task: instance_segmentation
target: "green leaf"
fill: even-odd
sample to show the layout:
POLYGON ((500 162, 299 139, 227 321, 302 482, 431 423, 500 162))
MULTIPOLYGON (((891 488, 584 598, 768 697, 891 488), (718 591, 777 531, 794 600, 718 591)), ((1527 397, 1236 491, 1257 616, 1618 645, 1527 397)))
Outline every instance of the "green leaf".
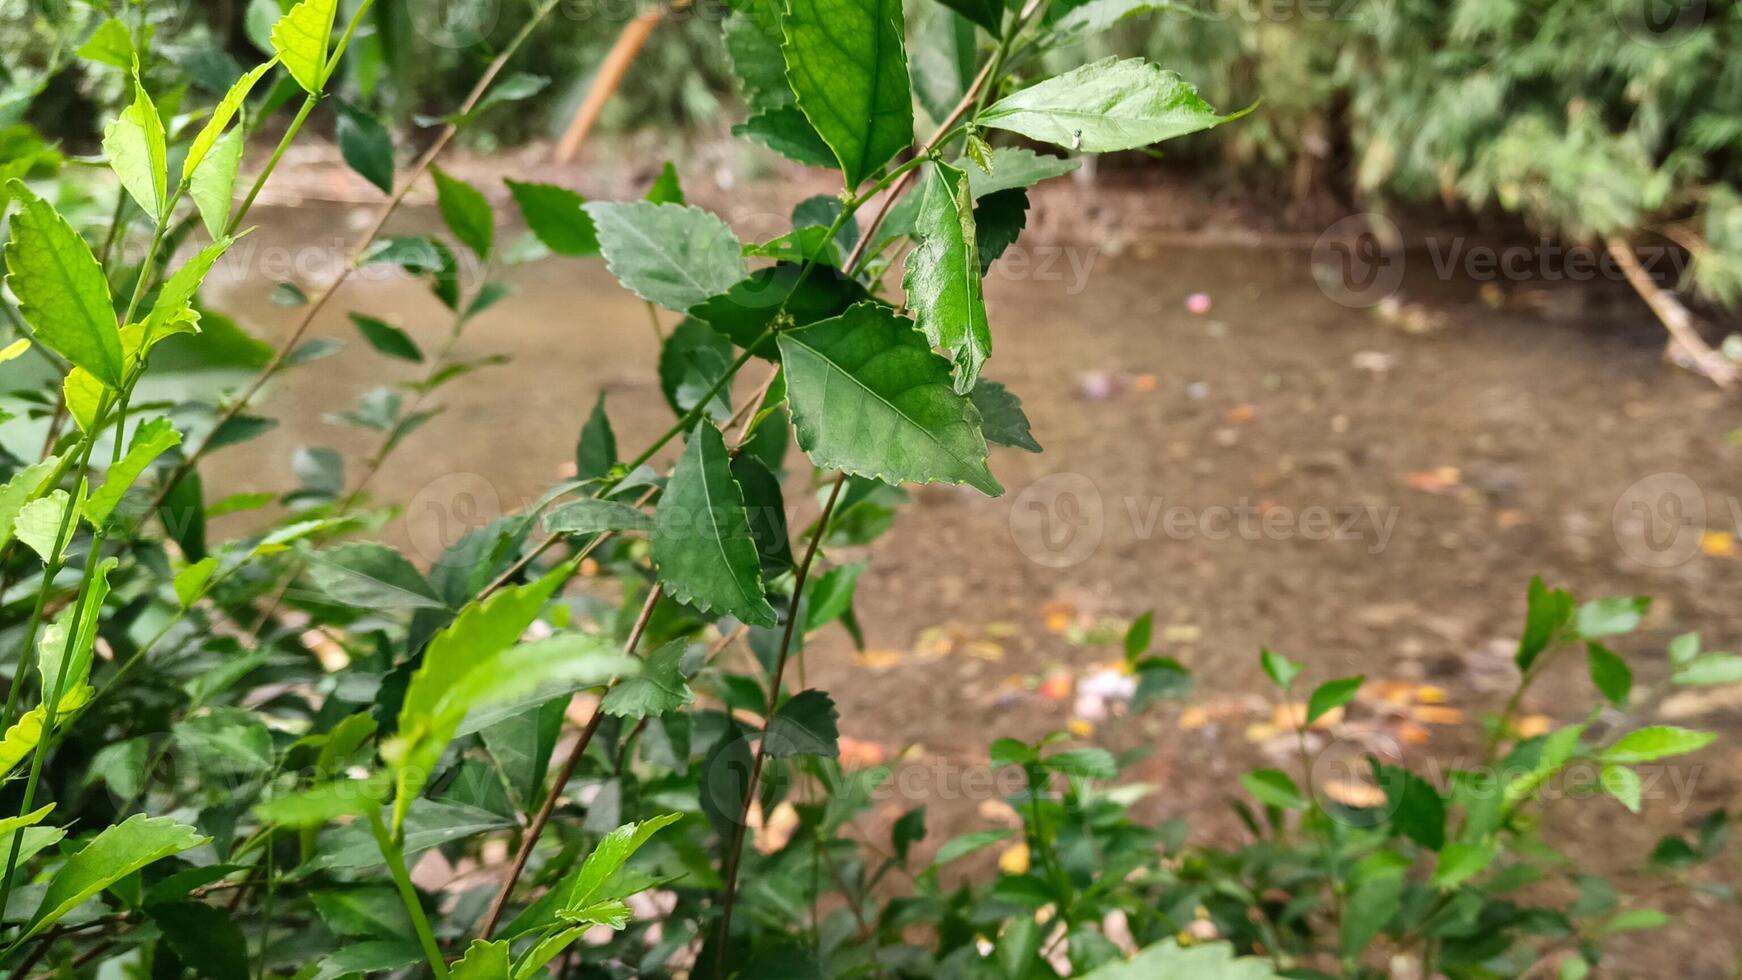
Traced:
POLYGON ((982 365, 991 355, 991 336, 982 294, 980 255, 967 179, 963 172, 940 162, 920 190, 922 197, 916 225, 918 244, 907 256, 903 286, 917 324, 935 348, 941 348, 956 364, 955 391, 965 394, 973 389, 982 365))
POLYGON ((1265 647, 1261 652, 1261 665, 1267 676, 1281 689, 1286 691, 1301 671, 1301 666, 1291 661, 1283 655, 1277 653, 1265 647))
POLYGON ((1391 824, 1397 832, 1428 849, 1438 851, 1445 843, 1446 812, 1443 797, 1430 783, 1405 768, 1387 766, 1372 760, 1375 777, 1386 794, 1391 824))
POLYGON ((1678 666, 1672 676, 1673 683, 1680 685, 1718 685, 1742 682, 1742 656, 1721 652, 1713 652, 1698 655, 1678 666))
POLYGON ((210 152, 203 158, 191 176, 189 192, 209 234, 216 239, 226 233, 234 201, 234 188, 245 146, 243 129, 239 127, 230 131, 217 140, 210 152))
POLYGON ((973 218, 977 229, 978 257, 982 276, 989 272, 994 262, 1016 243, 1025 227, 1029 203, 1027 192, 1021 189, 1014 189, 987 196, 975 206, 973 218))
POLYGON ((183 162, 182 181, 191 181, 202 164, 227 130, 230 124, 243 109, 247 98, 256 84, 276 63, 275 59, 262 64, 238 78, 213 110, 205 125, 195 137, 183 162))
POLYGON ((146 214, 155 219, 162 216, 167 202, 167 151, 165 130, 157 109, 142 83, 134 76, 134 101, 105 129, 103 148, 112 168, 129 194, 146 214))
POLYGON ((290 74, 305 91, 314 95, 320 95, 326 80, 328 50, 340 0, 303 0, 278 20, 271 30, 271 41, 274 50, 290 74))
POLYGON ((1435 887, 1446 890, 1455 889, 1487 869, 1499 854, 1498 846, 1491 843, 1455 843, 1446 844, 1440 854, 1431 880, 1435 887))
POLYGON ((1600 926, 1597 931, 1598 936, 1607 936, 1625 932, 1648 930, 1660 928, 1669 923, 1669 917, 1657 909, 1641 908, 1621 912, 1612 917, 1600 926))
POLYGON ((778 620, 762 589, 757 548, 751 537, 741 489, 731 475, 729 458, 720 431, 704 420, 693 432, 658 506, 652 538, 652 553, 660 581, 673 598, 705 610, 729 614, 750 625, 773 627, 778 620))
POLYGON ((130 31, 125 23, 118 18, 111 17, 100 24, 92 34, 75 52, 78 58, 127 70, 133 67, 137 55, 130 31))
MULTIPOLYGON (((394 181, 394 152, 391 136, 383 124, 365 110, 341 99, 338 103, 337 137, 343 159, 357 173, 386 194, 392 194, 394 181)), ((441 176, 438 170, 437 177, 439 189, 441 176)))
POLYGON ((639 719, 661 716, 694 702, 695 698, 681 670, 681 664, 688 647, 684 640, 674 640, 643 659, 639 675, 619 682, 604 696, 599 709, 615 717, 639 719))
POLYGON ((505 181, 530 230, 537 239, 557 254, 568 256, 596 256, 600 254, 598 235, 593 220, 584 209, 587 199, 574 191, 552 184, 522 183, 510 179, 505 181))
POLYGON ((1560 630, 1568 624, 1573 613, 1574 601, 1570 594, 1561 590, 1549 590, 1539 577, 1533 577, 1529 587, 1526 622, 1515 657, 1515 662, 1521 671, 1527 671, 1543 651, 1554 641, 1560 630))
POLYGON ((1600 772, 1600 781, 1603 789, 1633 813, 1640 813, 1643 789, 1642 780, 1634 770, 1620 765, 1604 765, 1600 772))
POLYGON ((1673 726, 1653 726, 1636 730, 1622 737, 1601 753, 1602 762, 1613 764, 1637 764, 1696 751, 1711 743, 1716 737, 1713 733, 1697 731, 1673 726))
POLYGON ((1305 724, 1310 725, 1333 710, 1349 703, 1355 696, 1365 679, 1363 675, 1327 681, 1319 686, 1310 694, 1305 724))
POLYGON ((83 505, 84 516, 95 526, 101 526, 109 517, 118 503, 148 466, 160 455, 181 442, 181 437, 167 418, 158 417, 137 427, 121 460, 107 471, 104 483, 92 492, 83 505))
POLYGON ((984 848, 1010 838, 1014 832, 1007 827, 967 833, 945 841, 938 849, 932 862, 936 866, 946 865, 984 848))
POLYGON ((705 755, 701 766, 699 792, 701 809, 716 833, 724 840, 729 840, 742 825, 740 818, 751 790, 751 771, 754 765, 749 742, 735 721, 728 716, 726 728, 705 755))
POLYGON ((647 201, 657 204, 670 204, 683 205, 687 203, 675 165, 669 159, 664 164, 645 197, 647 201))
POLYGON ((765 579, 774 577, 795 567, 789 539, 784 501, 779 479, 762 459, 746 451, 732 461, 731 470, 743 493, 749 522, 749 531, 756 545, 765 579))
POLYGON ((505 941, 489 941, 474 938, 462 958, 450 966, 450 980, 511 980, 511 956, 509 944, 505 941))
POLYGON ((933 353, 911 322, 878 303, 860 303, 838 317, 778 335, 790 398, 799 444, 817 466, 890 482, 967 484, 993 497, 1004 492, 986 466, 987 448, 973 404, 953 391, 947 361, 933 353))
POLYGON ((792 0, 785 17, 783 52, 787 66, 787 78, 800 110, 834 153, 849 189, 857 187, 913 142, 912 98, 905 49, 901 0, 792 0))
POLYGON ((838 756, 838 712, 831 697, 822 691, 812 689, 799 692, 782 704, 768 723, 764 736, 766 753, 773 758, 788 758, 802 756, 821 756, 832 759, 838 756))
POLYGON ((840 315, 854 304, 870 298, 862 285, 831 268, 817 267, 801 278, 801 266, 784 263, 757 271, 725 292, 694 307, 690 314, 710 325, 740 348, 753 349, 754 355, 772 360, 779 356, 777 341, 769 332, 783 313, 796 328, 840 315))
POLYGON ((326 783, 304 791, 282 795, 254 805, 251 810, 262 823, 289 829, 318 828, 341 817, 364 815, 381 806, 391 786, 385 774, 375 774, 365 779, 343 779, 326 783))
POLYGON ((804 628, 806 633, 813 632, 849 613, 852 608, 857 582, 868 564, 862 561, 847 565, 834 567, 816 578, 808 590, 804 628))
POLYGON ((1279 769, 1267 768, 1250 771, 1242 775, 1239 780, 1242 786, 1256 799, 1263 804, 1287 810, 1305 809, 1307 802, 1293 779, 1279 769))
POLYGON ((124 365, 119 332, 107 280, 90 247, 62 216, 17 180, 8 185, 23 207, 11 217, 11 236, 5 251, 8 284, 37 341, 58 353, 113 389, 123 384, 124 365))
POLYGON ((18 942, 31 938, 98 893, 125 877, 154 862, 209 842, 211 838, 200 835, 193 827, 181 824, 168 817, 149 818, 142 814, 137 814, 120 823, 107 827, 64 863, 50 880, 39 905, 18 942))
POLYGON ((446 606, 439 592, 412 563, 396 550, 377 543, 360 541, 343 543, 310 555, 309 572, 316 585, 334 603, 362 608, 385 610, 429 608, 438 610, 446 606))
POLYGON ((1635 597, 1612 597, 1595 600, 1582 605, 1577 612, 1576 625, 1580 637, 1589 639, 1628 633, 1638 628, 1650 606, 1650 597, 1635 597))
POLYGON ((397 773, 393 823, 396 833, 403 824, 409 806, 429 777, 431 770, 469 710, 489 694, 501 678, 492 675, 499 668, 498 659, 534 620, 568 573, 566 564, 533 583, 503 589, 487 599, 469 605, 426 646, 420 667, 412 673, 399 711, 397 731, 381 752, 397 773))
POLYGON ((1102 153, 1138 148, 1213 127, 1238 116, 1220 116, 1179 75, 1139 58, 1121 60, 1111 56, 1043 81, 999 100, 976 117, 979 124, 1009 131, 1076 151, 1102 153))
POLYGON ((1702 647, 1701 635, 1697 632, 1690 632, 1679 635, 1672 640, 1667 648, 1668 656, 1672 664, 1679 668, 1687 664, 1700 654, 1702 647))
POLYGON ((58 539, 60 527, 71 498, 66 491, 57 489, 45 496, 30 502, 20 509, 14 521, 13 526, 17 539, 27 546, 46 562, 50 556, 58 539))
POLYGON ((636 823, 626 824, 605 835, 582 864, 569 888, 563 908, 569 910, 584 909, 603 897, 602 891, 630 857, 660 830, 681 820, 682 814, 668 813, 636 823))
MULTIPOLYGON (((103 606, 109 593, 108 577, 118 563, 118 558, 103 558, 92 576, 79 621, 72 621, 72 611, 43 631, 38 653, 38 667, 43 692, 55 692, 55 698, 64 703, 68 698, 81 702, 90 675, 97 631, 103 606)), ((57 716, 57 724, 66 724, 67 718, 57 716)))
POLYGON ((1083 980, 1188 980, 1276 980, 1279 976, 1265 960, 1252 957, 1236 957, 1233 947, 1225 942, 1212 942, 1183 947, 1173 938, 1142 949, 1133 959, 1107 964, 1083 976, 1083 980))
POLYGON ((1124 656, 1128 664, 1133 664, 1149 650, 1153 640, 1154 610, 1148 610, 1139 616, 1126 631, 1123 643, 1124 656))
POLYGON ((1391 860, 1395 856, 1385 852, 1377 852, 1380 860, 1358 871, 1348 898, 1341 929, 1341 943, 1345 957, 1358 958, 1398 912, 1404 888, 1404 870, 1407 865, 1400 866, 1391 860))
POLYGON ((1081 159, 1039 154, 1027 147, 1000 147, 993 148, 991 159, 992 167, 991 172, 959 166, 967 172, 973 197, 977 200, 1005 191, 1028 188, 1049 179, 1074 172, 1081 167, 1081 159))
POLYGON ((377 318, 353 312, 349 317, 367 343, 378 352, 384 355, 412 362, 422 362, 424 358, 422 351, 406 331, 377 318))
POLYGON ((493 212, 483 194, 469 184, 450 176, 438 167, 431 167, 437 187, 438 208, 449 230, 480 259, 487 259, 493 246, 494 226, 493 212))
MULTIPOLYGON (((781 50, 784 3, 763 1, 741 4, 729 13, 724 26, 724 43, 741 84, 746 102, 753 111, 792 106, 795 99, 786 81, 786 64, 781 50)), ((832 165, 832 158, 824 166, 832 165)))
POLYGON ((633 202, 591 202, 584 207, 596 226, 600 246, 611 272, 624 286, 642 298, 680 313, 707 299, 727 291, 744 276, 741 244, 722 219, 695 207, 637 201, 633 202))
POLYGON ((197 976, 211 980, 247 980, 251 975, 247 943, 233 911, 195 901, 181 901, 148 905, 146 911, 181 964, 192 969, 197 976))
POLYGON ((221 236, 179 267, 164 283, 142 328, 130 326, 122 330, 123 349, 130 358, 143 359, 157 343, 185 329, 185 321, 191 315, 198 317, 192 310, 201 287, 215 264, 234 243, 233 237, 221 236))
POLYGON ((654 526, 654 519, 635 507, 623 502, 591 498, 586 498, 564 504, 552 510, 545 518, 545 528, 552 533, 587 535, 611 531, 651 531, 654 526))
POLYGON ((838 164, 834 152, 817 132, 805 115, 795 106, 788 105, 765 109, 732 128, 733 136, 757 143, 789 159, 810 166, 834 169, 838 164))
POLYGON ((178 599, 178 603, 184 610, 192 606, 205 592, 206 587, 217 567, 217 559, 208 556, 176 572, 173 578, 173 589, 178 599))
POLYGON ((687 316, 666 338, 661 348, 658 366, 661 389, 674 413, 681 417, 707 398, 706 416, 721 425, 726 424, 733 414, 729 386, 720 383, 730 374, 734 357, 731 343, 703 322, 687 316))
POLYGON ((1592 641, 1587 644, 1589 675, 1602 695, 1618 708, 1626 709, 1632 685, 1632 673, 1625 661, 1602 644, 1592 641))
MULTIPOLYGON (((60 457, 52 456, 19 470, 0 490, 0 549, 5 548, 14 538, 14 523, 26 506, 36 500, 51 487, 49 482, 60 462, 60 457)), ((54 528, 58 530, 60 513, 56 512, 54 528)))
POLYGON ((615 436, 606 412, 605 394, 601 392, 581 432, 576 449, 577 478, 581 480, 591 480, 605 477, 619 460, 615 436))
POLYGON ((1037 764, 1042 768, 1076 778, 1106 781, 1118 778, 1118 763, 1107 750, 1095 747, 1057 752, 1039 759, 1037 764))
POLYGON ((1029 420, 1023 410, 1021 400, 1001 383, 982 378, 978 380, 969 397, 981 417, 983 435, 989 443, 1040 454, 1043 450, 1032 434, 1029 420))
POLYGON ((955 11, 971 22, 982 27, 994 36, 998 35, 1004 10, 1004 4, 995 0, 938 0, 945 6, 955 11))

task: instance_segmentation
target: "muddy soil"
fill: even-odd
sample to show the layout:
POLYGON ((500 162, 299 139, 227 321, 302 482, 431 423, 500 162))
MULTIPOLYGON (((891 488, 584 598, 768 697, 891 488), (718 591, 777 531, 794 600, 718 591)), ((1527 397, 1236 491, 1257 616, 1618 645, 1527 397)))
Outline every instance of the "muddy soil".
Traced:
MULTIPOLYGON (((1350 674, 1444 690, 1440 714, 1375 702, 1349 714, 1354 749, 1382 748, 1420 766, 1474 757, 1477 718, 1503 700, 1528 579, 1537 574, 1580 595, 1647 594, 1656 598, 1645 628, 1623 644, 1644 692, 1666 675, 1665 642, 1680 631, 1701 630, 1710 650, 1741 646, 1742 403, 1661 362, 1661 331, 1623 287, 1603 282, 1537 291, 1540 283, 1513 284, 1484 303, 1479 282, 1442 278, 1413 251, 1398 301, 1379 312, 1342 305, 1321 290, 1308 249, 1291 247, 1184 247, 1162 234, 1119 233, 1079 220, 1094 198, 1072 185, 1038 201, 1019 269, 1001 262, 986 287, 998 345, 988 373, 1022 397, 1044 455, 997 449, 992 467, 1009 492, 997 500, 950 489, 924 488, 871 555, 856 601, 869 652, 858 656, 843 632, 826 635, 807 652, 808 683, 833 691, 861 758, 903 758, 908 777, 878 805, 884 821, 921 802, 930 809, 933 843, 1000 819, 992 781, 975 777, 995 736, 1033 737, 1072 724, 1102 745, 1149 752, 1129 776, 1160 788, 1140 805, 1149 816, 1186 815, 1205 838, 1236 839, 1225 803, 1237 773, 1269 753, 1270 694, 1256 655, 1267 644, 1306 664, 1311 679, 1350 674), (1197 674, 1196 712, 1165 705, 1137 717, 1101 716, 1071 686, 1119 655, 1103 638, 1147 609, 1156 610, 1156 652, 1177 657, 1197 674)), ((447 411, 412 437, 371 491, 406 508, 388 536, 427 561, 463 526, 530 502, 561 472, 592 400, 606 390, 621 444, 640 446, 670 423, 655 376, 655 343, 644 304, 615 286, 601 263, 559 260, 509 270, 515 293, 476 322, 455 352, 513 357, 447 388, 447 411)), ((209 493, 287 489, 293 448, 319 444, 360 455, 372 441, 321 421, 375 385, 405 380, 408 366, 369 353, 343 318, 352 309, 401 323, 428 349, 439 346, 447 323, 419 285, 388 278, 349 284, 314 329, 352 349, 287 376, 266 407, 283 425, 247 451, 218 455, 208 466, 209 493)), ((1742 800, 1742 698, 1734 691, 1651 700, 1647 714, 1726 732, 1723 741, 1666 771, 1637 819, 1609 800, 1555 809, 1556 835, 1592 871, 1637 864, 1659 836, 1742 800)), ((1631 884, 1676 918, 1674 927, 1622 945, 1614 976, 1726 976, 1742 948, 1735 908, 1689 894, 1664 898, 1643 878, 1631 884)), ((292 272, 312 292, 358 224, 352 209, 309 206, 261 216, 271 247, 307 263, 292 272)), ((1561 724, 1583 714, 1597 697, 1572 659, 1530 693, 1523 710, 1561 724)), ((256 274, 218 299, 260 337, 279 339, 295 321, 256 274)), ((804 190, 769 189, 750 215, 782 213, 804 190)), ((798 472, 787 497, 814 509, 798 472)))

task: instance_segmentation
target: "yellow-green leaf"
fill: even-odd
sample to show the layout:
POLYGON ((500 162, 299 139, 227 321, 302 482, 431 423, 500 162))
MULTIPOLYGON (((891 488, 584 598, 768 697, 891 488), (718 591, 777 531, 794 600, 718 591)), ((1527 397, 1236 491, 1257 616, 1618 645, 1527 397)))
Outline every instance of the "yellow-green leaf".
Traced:
POLYGON ((207 843, 211 838, 199 834, 197 830, 167 817, 152 818, 138 813, 123 822, 106 828, 63 864, 51 879, 36 911, 18 942, 31 938, 80 905, 117 881, 157 861, 207 843))
POLYGON ((255 85, 279 60, 275 57, 243 75, 236 81, 214 109, 206 124, 192 141, 182 169, 182 180, 189 181, 209 153, 226 131, 230 123, 242 109, 248 96, 255 85))
POLYGON ((112 168, 129 194, 146 214, 155 219, 163 215, 167 197, 167 150, 165 129, 155 104, 136 74, 134 80, 134 101, 105 130, 103 148, 112 168))
POLYGON ((91 493, 84 505, 84 514, 95 527, 106 521, 122 497, 149 465, 164 452, 181 443, 181 437, 167 418, 159 417, 143 424, 136 429, 123 458, 108 470, 104 484, 91 493))
POLYGON ((279 59, 302 88, 310 94, 320 95, 325 83, 327 60, 332 31, 340 0, 302 0, 275 24, 271 33, 272 45, 279 59))
POLYGON ((89 245, 53 207, 30 192, 20 180, 8 185, 23 206, 11 219, 11 238, 5 250, 8 284, 19 301, 20 309, 38 341, 112 388, 119 388, 123 380, 123 357, 119 331, 106 278, 89 245))

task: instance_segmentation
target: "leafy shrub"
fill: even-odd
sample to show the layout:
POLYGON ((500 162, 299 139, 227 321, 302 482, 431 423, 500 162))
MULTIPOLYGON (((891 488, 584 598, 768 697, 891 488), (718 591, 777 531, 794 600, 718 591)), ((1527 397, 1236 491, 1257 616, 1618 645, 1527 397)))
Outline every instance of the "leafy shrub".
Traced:
MULTIPOLYGON (((989 142, 1000 131, 1089 153, 1145 146, 1225 122, 1178 77, 1144 60, 1106 60, 1020 86, 1005 74, 1106 19, 1104 8, 960 7, 977 31, 959 63, 924 82, 938 125, 918 149, 900 3, 888 0, 744 6, 726 24, 727 45, 754 111, 742 135, 845 177, 841 196, 802 202, 787 235, 751 244, 685 198, 670 168, 643 201, 589 202, 562 186, 508 182, 537 247, 566 261, 601 256, 625 288, 685 319, 663 339, 659 376, 676 421, 633 456, 619 448, 603 398, 579 430, 574 473, 531 507, 470 530, 427 568, 369 537, 390 513, 366 487, 435 412, 445 384, 501 361, 459 359, 453 342, 507 290, 493 270, 536 249, 502 242, 489 198, 431 164, 458 131, 505 94, 491 86, 552 8, 548 3, 494 59, 427 152, 402 174, 386 129, 352 106, 341 138, 350 163, 392 195, 345 269, 388 263, 425 282, 452 328, 438 351, 381 319, 350 317, 366 346, 410 372, 332 419, 375 434, 376 450, 351 464, 329 449, 299 451, 289 493, 209 498, 199 464, 270 429, 256 402, 270 380, 334 352, 304 334, 341 285, 279 292, 302 316, 280 348, 266 348, 199 300, 200 285, 244 231, 257 195, 326 92, 371 5, 303 0, 265 28, 275 54, 210 103, 147 82, 173 70, 134 23, 103 20, 75 48, 128 78, 102 148, 121 189, 90 208, 64 158, 24 130, 5 141, 9 291, 7 479, 0 493, 4 634, 15 658, 0 746, 12 816, 0 822, 0 962, 17 973, 323 977, 395 973, 513 979, 584 967, 590 974, 1042 976, 1059 957, 1084 975, 1265 976, 1327 964, 1357 973, 1376 940, 1421 945, 1455 976, 1523 971, 1546 938, 1578 937, 1581 961, 1595 961, 1602 934, 1649 923, 1641 910, 1544 911, 1506 897, 1528 877, 1528 805, 1575 759, 1596 759, 1611 794, 1637 805, 1633 764, 1696 748, 1710 737, 1661 727, 1613 733, 1590 722, 1516 741, 1502 712, 1493 741, 1502 776, 1461 775, 1443 789, 1390 766, 1375 769, 1388 805, 1338 811, 1279 770, 1245 778, 1265 817, 1243 807, 1258 843, 1232 853, 1195 847, 1132 818, 1114 757, 1101 748, 996 742, 992 762, 1021 769, 1024 863, 986 882, 946 886, 942 868, 1007 836, 989 831, 946 842, 922 866, 923 809, 898 820, 887 850, 850 831, 886 771, 843 768, 832 698, 786 685, 807 635, 837 622, 854 632, 856 567, 833 556, 886 530, 904 483, 949 482, 997 495, 988 444, 1035 448, 1017 398, 985 375, 994 344, 979 280, 1021 226, 1027 186, 1072 169, 1072 160, 989 142), (386 217, 428 169, 447 234, 382 238, 386 217), (296 106, 279 143, 245 188, 238 180, 248 132, 274 109, 296 106), (787 842, 752 848, 752 824, 788 802, 798 819, 787 842), (433 893, 413 873, 423 860, 476 871, 433 893), (782 496, 794 484, 816 491, 819 512, 803 526, 782 496), (247 534, 217 542, 207 522, 237 512, 255 518, 247 534), (882 275, 905 253, 903 307, 882 298, 882 275), (794 440, 817 472, 783 480, 794 440), (1135 957, 1102 930, 1122 914, 1135 957), (740 644, 754 655, 747 675, 722 656, 740 644), (745 393, 733 378, 753 362, 764 380, 745 393), (584 565, 600 588, 568 589, 584 565)), ((1583 605, 1537 585, 1520 654, 1521 690, 1578 641, 1605 698, 1625 702, 1631 674, 1598 640, 1634 627, 1642 607, 1632 599, 1583 605)), ((1127 638, 1129 665, 1152 695, 1182 690, 1180 665, 1150 654, 1145 624, 1127 638)), ((1735 659, 1682 639, 1672 653, 1689 683, 1734 678, 1735 659)), ((1358 678, 1315 688, 1306 724, 1355 695, 1358 678)), ((1718 824, 1674 852, 1689 862, 1720 849, 1718 824)), ((1297 669, 1270 654, 1265 668, 1287 690, 1297 669)))

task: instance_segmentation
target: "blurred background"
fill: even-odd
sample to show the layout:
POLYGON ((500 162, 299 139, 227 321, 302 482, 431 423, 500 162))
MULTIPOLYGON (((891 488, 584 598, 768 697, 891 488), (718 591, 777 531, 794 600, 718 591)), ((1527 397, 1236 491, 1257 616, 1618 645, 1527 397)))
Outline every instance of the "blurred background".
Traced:
MULTIPOLYGON (((1222 111, 1254 106, 1246 118, 1152 152, 1088 158, 1072 177, 1035 189, 1027 229, 986 283, 999 354, 991 374, 1021 396, 1044 454, 996 453, 1003 499, 927 488, 874 549, 857 590, 862 643, 843 632, 811 660, 816 683, 838 693, 845 746, 867 761, 904 757, 921 778, 943 778, 997 734, 1033 738, 1055 728, 1155 747, 1138 778, 1165 789, 1148 804, 1162 815, 1212 812, 1241 767, 1294 750, 1288 728, 1261 695, 1256 650, 1269 644, 1316 670, 1369 676, 1346 736, 1357 750, 1454 756, 1479 740, 1478 712, 1506 690, 1527 581, 1535 573, 1582 596, 1637 594, 1657 599, 1630 655, 1656 718, 1724 732, 1717 746, 1655 787, 1643 821, 1587 806, 1567 829, 1595 868, 1623 863, 1712 810, 1742 804, 1742 687, 1668 688, 1667 639, 1697 629, 1711 650, 1742 644, 1742 407, 1734 396, 1742 346, 1733 313, 1742 285, 1742 7, 1724 0, 1193 0, 1122 21, 1106 38, 1047 54, 1056 70, 1112 54, 1142 54, 1178 71, 1222 111), (1152 608, 1159 646, 1201 678, 1194 705, 1117 724, 1131 693, 1111 666, 1126 623, 1152 608)), ((593 198, 637 195, 674 159, 690 201, 720 211, 747 240, 782 233, 795 203, 838 187, 730 134, 745 114, 720 32, 725 7, 576 0, 532 39, 513 67, 516 96, 471 120, 447 169, 500 193, 502 177, 563 183, 593 198), (560 152, 609 52, 638 19, 646 36, 576 155, 560 152)), ((515 363, 456 383, 451 406, 373 489, 407 506, 387 536, 428 560, 443 536, 430 514, 478 525, 535 497, 572 457, 575 431, 603 390, 625 445, 656 435, 667 422, 646 310, 596 262, 517 266, 514 290, 463 343, 515 363)), ((519 0, 380 0, 337 88, 262 199, 278 212, 214 304, 268 343, 291 328, 297 296, 329 280, 380 192, 348 168, 337 145, 343 105, 373 113, 413 155, 529 12, 519 0)), ((122 73, 79 64, 32 28, 31 0, 0 3, 0 139, 25 139, 22 121, 75 157, 92 151, 124 88, 122 73)), ((367 438, 324 419, 374 383, 374 361, 340 358, 284 381, 274 401, 281 424, 248 459, 213 459, 209 495, 294 487, 293 450, 313 445, 360 450, 367 438)), ((209 102, 252 60, 277 0, 193 0, 139 8, 209 102)), ((1733 908, 1691 891, 1666 910, 1710 939, 1690 949, 1643 942, 1629 954, 1643 976, 1693 975, 1734 965, 1733 908)), ((909 0, 916 96, 934 119, 948 110, 965 22, 943 2, 909 0)), ((333 307, 391 317, 422 343, 445 327, 416 283, 358 277, 333 307)), ((1567 721, 1564 690, 1589 683, 1572 666, 1533 688, 1524 713, 1543 729, 1567 721)), ((972 821, 976 798, 936 783, 937 812, 972 821)), ((353 339, 337 311, 317 322, 316 335, 353 339)))

